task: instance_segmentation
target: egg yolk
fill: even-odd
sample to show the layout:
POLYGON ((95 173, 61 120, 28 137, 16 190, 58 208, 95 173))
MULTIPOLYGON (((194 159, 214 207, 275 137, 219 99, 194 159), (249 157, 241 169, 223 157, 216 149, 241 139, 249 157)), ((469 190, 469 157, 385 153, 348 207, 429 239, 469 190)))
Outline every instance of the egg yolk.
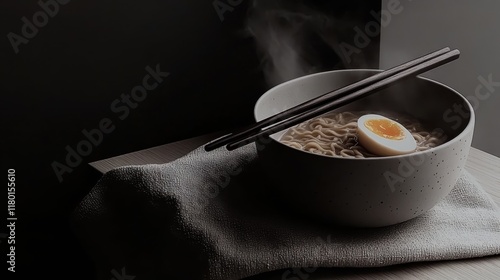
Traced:
POLYGON ((387 139, 396 140, 402 140, 404 137, 404 133, 398 124, 390 120, 386 119, 370 119, 364 123, 367 128, 371 131, 379 136, 383 137, 387 139))

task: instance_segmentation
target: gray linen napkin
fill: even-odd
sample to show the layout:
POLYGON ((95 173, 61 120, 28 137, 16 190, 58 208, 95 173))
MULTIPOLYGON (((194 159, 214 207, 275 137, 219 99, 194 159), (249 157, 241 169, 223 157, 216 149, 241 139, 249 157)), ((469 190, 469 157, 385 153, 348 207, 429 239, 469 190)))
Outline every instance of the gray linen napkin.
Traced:
POLYGON ((138 279, 238 279, 268 271, 294 267, 376 267, 411 262, 458 259, 500 254, 500 210, 472 176, 465 172, 449 195, 426 214, 404 223, 389 227, 372 229, 343 229, 297 216, 286 204, 280 204, 271 193, 270 181, 260 174, 255 145, 249 145, 232 152, 219 149, 208 153, 199 148, 186 156, 168 164, 121 167, 106 173, 77 208, 73 216, 74 228, 96 263, 102 279, 108 280, 122 275, 134 275, 138 279))

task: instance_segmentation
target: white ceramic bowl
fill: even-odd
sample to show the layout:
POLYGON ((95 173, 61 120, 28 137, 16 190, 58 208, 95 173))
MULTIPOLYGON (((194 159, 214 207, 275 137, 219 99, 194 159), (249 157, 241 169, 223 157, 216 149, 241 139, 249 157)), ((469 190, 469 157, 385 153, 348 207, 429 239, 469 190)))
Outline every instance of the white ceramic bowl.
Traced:
MULTIPOLYGON (((278 141, 284 131, 271 135, 272 140, 264 144, 257 144, 259 156, 263 165, 273 180, 272 184, 284 202, 314 217, 344 225, 360 227, 379 227, 403 222, 423 214, 434 206, 451 191, 460 175, 465 164, 473 135, 474 123, 474 113, 472 107, 464 97, 451 88, 435 81, 420 77, 408 80, 344 107, 335 111, 362 110, 389 111, 407 114, 444 131, 448 137, 447 142, 431 150, 401 156, 381 157, 361 159, 338 158, 313 154, 286 146, 278 141), (461 106, 463 112, 456 111, 457 106, 461 106)), ((256 103, 254 113, 257 121, 287 109, 332 90, 377 73, 380 70, 342 70, 315 74, 299 78, 274 87, 264 94, 256 103)))

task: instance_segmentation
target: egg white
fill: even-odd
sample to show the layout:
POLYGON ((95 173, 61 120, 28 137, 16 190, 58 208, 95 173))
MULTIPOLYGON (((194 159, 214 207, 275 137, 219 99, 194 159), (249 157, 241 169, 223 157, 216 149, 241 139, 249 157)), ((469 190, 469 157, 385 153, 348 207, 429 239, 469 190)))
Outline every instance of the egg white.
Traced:
POLYGON ((369 152, 379 156, 388 156, 401 155, 411 153, 416 150, 417 144, 411 133, 403 126, 396 121, 393 120, 380 115, 372 114, 367 114, 359 118, 357 123, 358 125, 358 131, 357 129, 359 143, 369 152), (398 140, 386 138, 378 135, 365 126, 365 122, 373 119, 387 119, 397 124, 404 134, 403 139, 398 140))

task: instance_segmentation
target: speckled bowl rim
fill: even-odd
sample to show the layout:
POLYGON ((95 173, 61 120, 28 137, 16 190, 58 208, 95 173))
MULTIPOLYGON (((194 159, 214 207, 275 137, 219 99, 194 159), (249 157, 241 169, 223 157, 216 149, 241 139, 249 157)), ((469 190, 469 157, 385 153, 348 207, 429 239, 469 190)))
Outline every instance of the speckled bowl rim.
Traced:
MULTIPOLYGON (((447 89, 453 92, 466 103, 469 108, 470 114, 469 121, 463 130, 453 138, 438 146, 425 151, 421 151, 403 155, 379 157, 359 158, 354 158, 334 157, 326 155, 312 153, 290 147, 271 137, 272 141, 288 148, 294 151, 304 153, 308 155, 317 156, 327 158, 334 160, 361 161, 376 161, 390 159, 398 159, 410 157, 410 156, 423 155, 444 149, 463 138, 471 129, 474 134, 473 128, 475 121, 475 113, 471 104, 465 97, 456 90, 449 86, 435 80, 417 75, 417 79, 425 80, 447 89)), ((315 76, 324 75, 329 73, 348 72, 371 72, 376 73, 381 72, 384 70, 376 69, 346 69, 342 70, 337 70, 320 72, 296 78, 277 85, 265 92, 257 101, 254 106, 254 117, 257 121, 257 109, 261 104, 266 96, 270 94, 270 92, 278 90, 279 88, 298 81, 308 79, 315 76)), ((450 109, 452 105, 450 104, 450 109)))

